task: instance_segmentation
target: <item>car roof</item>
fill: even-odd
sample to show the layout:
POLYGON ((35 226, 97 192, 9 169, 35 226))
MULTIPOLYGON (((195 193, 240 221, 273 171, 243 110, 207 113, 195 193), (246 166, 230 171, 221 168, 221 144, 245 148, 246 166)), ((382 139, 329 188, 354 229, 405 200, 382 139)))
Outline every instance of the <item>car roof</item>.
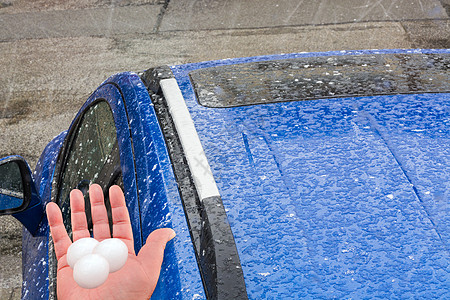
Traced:
POLYGON ((449 93, 439 93, 333 98, 305 101, 280 102, 246 106, 213 108, 200 105, 189 77, 190 72, 197 69, 231 64, 305 57, 347 55, 406 53, 449 53, 449 50, 373 50, 318 53, 306 53, 227 60, 177 66, 172 69, 193 120, 221 195, 239 255, 249 298, 284 297, 351 297, 405 295, 439 297, 448 294, 448 283, 450 276, 446 268, 449 264, 448 248, 450 240, 448 190, 446 185, 450 178, 450 136, 448 120, 450 97, 449 93))

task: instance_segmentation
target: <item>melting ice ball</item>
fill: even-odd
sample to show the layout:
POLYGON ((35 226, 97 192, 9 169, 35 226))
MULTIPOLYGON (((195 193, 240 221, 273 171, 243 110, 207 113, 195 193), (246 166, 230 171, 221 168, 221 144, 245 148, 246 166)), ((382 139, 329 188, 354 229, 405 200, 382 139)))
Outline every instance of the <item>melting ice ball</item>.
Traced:
POLYGON ((97 287, 104 283, 107 279, 109 274, 109 266, 108 262, 105 258, 98 254, 88 254, 77 261, 73 269, 73 277, 76 283, 81 287, 87 289, 92 289, 97 287))
POLYGON ((67 259, 68 263, 73 270, 73 277, 75 281, 80 287, 88 289, 96 288, 106 281, 109 273, 116 272, 124 266, 128 257, 128 249, 125 243, 119 239, 115 238, 106 239, 100 242, 92 238, 82 238, 73 243, 68 249, 67 254, 67 259))
POLYGON ((128 256, 128 249, 125 243, 121 240, 117 238, 109 238, 111 239, 106 239, 99 243, 93 250, 93 254, 98 254, 104 257, 108 261, 109 265, 109 272, 112 273, 117 271, 121 269, 125 264, 127 260, 128 256))
POLYGON ((93 249, 99 244, 99 242, 93 238, 83 238, 76 241, 68 248, 67 255, 67 261, 69 265, 73 270, 74 267, 76 262, 83 257, 87 255, 92 253, 93 249))

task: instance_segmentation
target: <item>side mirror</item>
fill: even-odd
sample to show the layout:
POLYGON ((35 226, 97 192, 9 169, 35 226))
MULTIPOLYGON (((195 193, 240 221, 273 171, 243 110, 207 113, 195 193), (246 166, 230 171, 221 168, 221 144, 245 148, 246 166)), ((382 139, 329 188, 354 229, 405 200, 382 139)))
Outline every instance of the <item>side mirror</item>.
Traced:
POLYGON ((36 233, 44 212, 40 199, 31 176, 31 171, 26 161, 21 156, 10 156, 0 160, 0 215, 12 215, 22 223, 32 234, 36 233))

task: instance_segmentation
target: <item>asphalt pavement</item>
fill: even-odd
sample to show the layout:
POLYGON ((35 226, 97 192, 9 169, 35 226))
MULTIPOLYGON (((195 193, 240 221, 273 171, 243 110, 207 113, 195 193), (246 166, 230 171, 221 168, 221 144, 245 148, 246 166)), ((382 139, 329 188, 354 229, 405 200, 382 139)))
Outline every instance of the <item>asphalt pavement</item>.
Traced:
MULTIPOLYGON (((404 48, 450 48, 450 0, 299 0, 270 1, 266 0, 133 0, 84 0, 76 1, 54 0, 0 0, 0 156, 18 154, 24 156, 33 168, 46 144, 56 135, 69 127, 71 121, 91 92, 104 80, 112 74, 123 71, 140 71, 154 66, 179 64, 209 60, 269 54, 337 50, 404 48)), ((21 275, 21 225, 11 217, 1 216, 0 221, 0 299, 20 299, 21 275)))

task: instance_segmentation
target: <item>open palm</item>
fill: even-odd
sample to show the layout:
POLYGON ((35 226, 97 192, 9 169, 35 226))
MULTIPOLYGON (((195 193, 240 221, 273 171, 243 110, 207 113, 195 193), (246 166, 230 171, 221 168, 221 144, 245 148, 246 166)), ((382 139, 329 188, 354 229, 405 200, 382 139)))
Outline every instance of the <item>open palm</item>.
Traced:
MULTIPOLYGON (((96 289, 85 289, 78 286, 73 279, 73 272, 67 262, 67 250, 72 243, 64 226, 61 211, 55 203, 48 203, 46 210, 58 262, 57 281, 57 294, 59 299, 149 299, 157 284, 162 262, 166 243, 176 236, 172 229, 166 228, 156 230, 150 234, 137 256, 135 254, 131 224, 123 193, 120 187, 114 185, 109 191, 113 223, 113 237, 121 239, 128 246, 128 258, 124 267, 116 272, 109 274, 107 281, 96 289)), ((92 217, 94 238, 100 241, 111 237, 107 213, 104 203, 103 192, 99 185, 93 184, 89 189, 92 217)), ((71 217, 72 223, 73 241, 90 236, 86 218, 83 194, 78 190, 73 190, 70 195, 71 217)))

